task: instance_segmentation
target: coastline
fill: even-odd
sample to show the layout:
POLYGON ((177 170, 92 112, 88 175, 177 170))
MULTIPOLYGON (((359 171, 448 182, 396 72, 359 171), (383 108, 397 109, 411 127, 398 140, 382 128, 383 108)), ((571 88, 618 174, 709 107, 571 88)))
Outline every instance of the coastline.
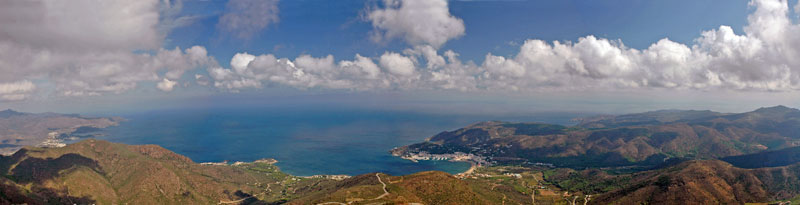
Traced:
POLYGON ((395 148, 390 151, 393 156, 408 160, 416 163, 420 161, 440 161, 461 162, 465 162, 470 163, 470 168, 465 171, 453 175, 459 176, 468 175, 472 173, 479 167, 486 164, 492 164, 481 156, 469 153, 457 152, 449 154, 431 154, 424 151, 418 152, 411 152, 407 149, 395 148))
POLYGON ((477 163, 470 161, 469 160, 470 165, 471 165, 469 169, 463 172, 456 174, 456 176, 463 175, 468 175, 473 173, 479 166, 477 163))

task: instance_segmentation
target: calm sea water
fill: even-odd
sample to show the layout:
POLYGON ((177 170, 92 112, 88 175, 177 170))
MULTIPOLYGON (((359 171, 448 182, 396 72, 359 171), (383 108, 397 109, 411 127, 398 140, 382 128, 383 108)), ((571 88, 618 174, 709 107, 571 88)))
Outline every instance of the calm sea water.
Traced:
POLYGON ((106 135, 98 138, 115 142, 130 144, 156 144, 186 156, 197 162, 252 161, 264 158, 274 158, 279 160, 278 166, 284 171, 293 175, 338 174, 356 175, 372 172, 382 172, 395 175, 400 175, 429 170, 437 170, 453 173, 465 171, 469 167, 469 163, 440 161, 423 161, 416 163, 391 156, 388 151, 395 147, 423 141, 424 139, 440 132, 459 128, 476 122, 490 120, 527 121, 540 121, 563 124, 575 116, 563 115, 532 116, 499 118, 491 116, 426 114, 421 113, 331 109, 308 110, 265 108, 227 109, 192 109, 146 112, 122 116, 129 120, 118 126, 105 129, 106 135))

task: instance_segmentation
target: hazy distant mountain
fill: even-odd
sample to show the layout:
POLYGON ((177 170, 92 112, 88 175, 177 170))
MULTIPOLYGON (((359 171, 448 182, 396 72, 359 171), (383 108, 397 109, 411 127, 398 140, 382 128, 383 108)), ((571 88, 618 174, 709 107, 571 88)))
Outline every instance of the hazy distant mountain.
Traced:
POLYGON ((693 120, 718 116, 725 114, 706 110, 701 111, 693 110, 658 110, 660 111, 655 111, 640 113, 615 116, 599 116, 577 119, 579 122, 578 126, 586 128, 608 128, 639 125, 652 125, 669 123, 679 121, 693 120))
POLYGON ((8 118, 13 116, 17 116, 26 115, 25 113, 17 112, 13 110, 9 109, 1 111, 0 112, 0 118, 8 118))
POLYGON ((86 117, 74 114, 67 114, 45 113, 37 114, 18 112, 10 109, 8 110, 0 111, 0 154, 10 154, 24 146, 63 146, 62 140, 70 138, 74 138, 89 137, 92 131, 98 128, 103 128, 116 125, 123 119, 119 118, 100 118, 86 117))

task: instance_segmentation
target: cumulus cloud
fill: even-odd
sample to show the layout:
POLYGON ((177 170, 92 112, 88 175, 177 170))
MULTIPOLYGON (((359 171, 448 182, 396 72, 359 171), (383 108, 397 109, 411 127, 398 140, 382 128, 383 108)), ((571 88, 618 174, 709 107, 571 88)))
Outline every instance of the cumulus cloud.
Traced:
POLYGON ((391 73, 401 76, 410 76, 414 74, 415 70, 415 66, 412 60, 408 57, 401 55, 397 53, 388 52, 380 57, 380 64, 385 68, 391 73))
POLYGON ((378 42, 395 38, 401 38, 412 45, 430 45, 438 48, 446 42, 451 39, 457 38, 464 35, 465 29, 464 24, 462 20, 450 14, 447 0, 383 0, 384 8, 377 7, 369 10, 365 17, 373 25, 372 39, 378 42))
POLYGON ((230 32, 239 38, 245 39, 249 39, 266 28, 268 25, 279 22, 279 11, 278 6, 279 0, 229 0, 226 5, 224 14, 220 18, 216 28, 229 32, 230 32))
POLYGON ((214 62, 203 47, 197 46, 184 50, 179 48, 171 49, 160 48, 165 36, 160 20, 181 18, 175 14, 179 6, 164 8, 171 5, 169 1, 147 0, 112 1, 99 3, 91 0, 61 1, 52 0, 12 0, 0 2, 0 44, 0 83, 15 83, 24 78, 29 83, 32 78, 53 84, 58 94, 70 96, 100 95, 104 93, 118 93, 135 88, 140 81, 159 81, 159 74, 164 73, 164 78, 177 79, 186 71, 214 62))
POLYGON ((166 78, 163 79, 163 80, 158 83, 157 84, 157 88, 163 91, 168 92, 172 91, 177 83, 176 81, 172 81, 166 78))
POLYGON ((23 100, 27 98, 30 94, 36 87, 31 81, 25 80, 21 80, 23 81, 19 81, 7 83, 0 83, 0 101, 12 101, 23 100))
POLYGON ((232 90, 238 90, 246 88, 259 88, 265 85, 284 85, 303 89, 317 87, 339 89, 348 89, 363 90, 377 88, 386 88, 390 86, 386 79, 397 75, 381 70, 373 60, 359 55, 355 55, 355 60, 335 62, 333 56, 315 57, 308 55, 303 55, 292 60, 285 58, 277 58, 270 54, 256 56, 246 53, 239 53, 234 56, 230 63, 231 68, 213 67, 208 70, 210 76, 214 81, 214 87, 232 90))
MULTIPOLYGON (((504 91, 658 89, 789 91, 800 89, 800 26, 789 19, 789 9, 787 0, 754 0, 749 4, 756 9, 749 17, 743 34, 736 34, 728 25, 702 32, 691 46, 664 38, 644 49, 634 49, 625 46, 622 40, 613 40, 589 36, 583 37, 574 42, 550 42, 534 39, 525 40, 516 55, 509 57, 487 54, 481 65, 460 60, 458 53, 452 51, 438 52, 436 46, 457 35, 423 26, 416 30, 406 26, 412 24, 395 17, 428 4, 435 4, 433 11, 447 11, 446 2, 432 1, 386 1, 387 8, 372 11, 369 16, 384 36, 401 37, 416 45, 400 53, 388 52, 374 59, 356 55, 355 60, 335 62, 332 56, 317 58, 305 55, 292 60, 267 55, 237 54, 231 62, 232 69, 216 68, 210 70, 216 86, 231 89, 246 87, 260 87, 266 84, 306 88, 316 87, 348 89, 448 89, 466 91, 483 90, 504 91), (438 33, 437 38, 427 38, 427 32, 438 33)), ((424 20, 409 21, 426 25, 432 22, 447 22, 451 20, 438 21, 436 17, 427 16, 424 20)), ((443 19, 456 19, 445 12, 443 19)))

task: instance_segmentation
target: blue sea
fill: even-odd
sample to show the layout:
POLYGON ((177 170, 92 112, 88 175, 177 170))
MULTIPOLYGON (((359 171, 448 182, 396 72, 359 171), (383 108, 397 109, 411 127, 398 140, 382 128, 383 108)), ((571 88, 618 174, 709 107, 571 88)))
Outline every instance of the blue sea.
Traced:
POLYGON ((125 144, 156 144, 188 157, 197 162, 252 161, 264 158, 275 158, 281 170, 290 174, 302 176, 321 174, 340 174, 355 175, 373 172, 380 172, 396 175, 401 175, 430 170, 437 170, 453 173, 463 172, 469 168, 469 163, 441 161, 421 161, 417 163, 391 156, 388 151, 395 147, 420 142, 440 132, 453 130, 477 122, 491 120, 518 121, 534 121, 565 124, 575 116, 570 114, 558 115, 554 114, 506 117, 482 115, 434 114, 414 112, 324 108, 316 109, 277 108, 193 108, 141 112, 120 116, 128 120, 118 126, 105 129, 105 135, 97 138, 125 144))

